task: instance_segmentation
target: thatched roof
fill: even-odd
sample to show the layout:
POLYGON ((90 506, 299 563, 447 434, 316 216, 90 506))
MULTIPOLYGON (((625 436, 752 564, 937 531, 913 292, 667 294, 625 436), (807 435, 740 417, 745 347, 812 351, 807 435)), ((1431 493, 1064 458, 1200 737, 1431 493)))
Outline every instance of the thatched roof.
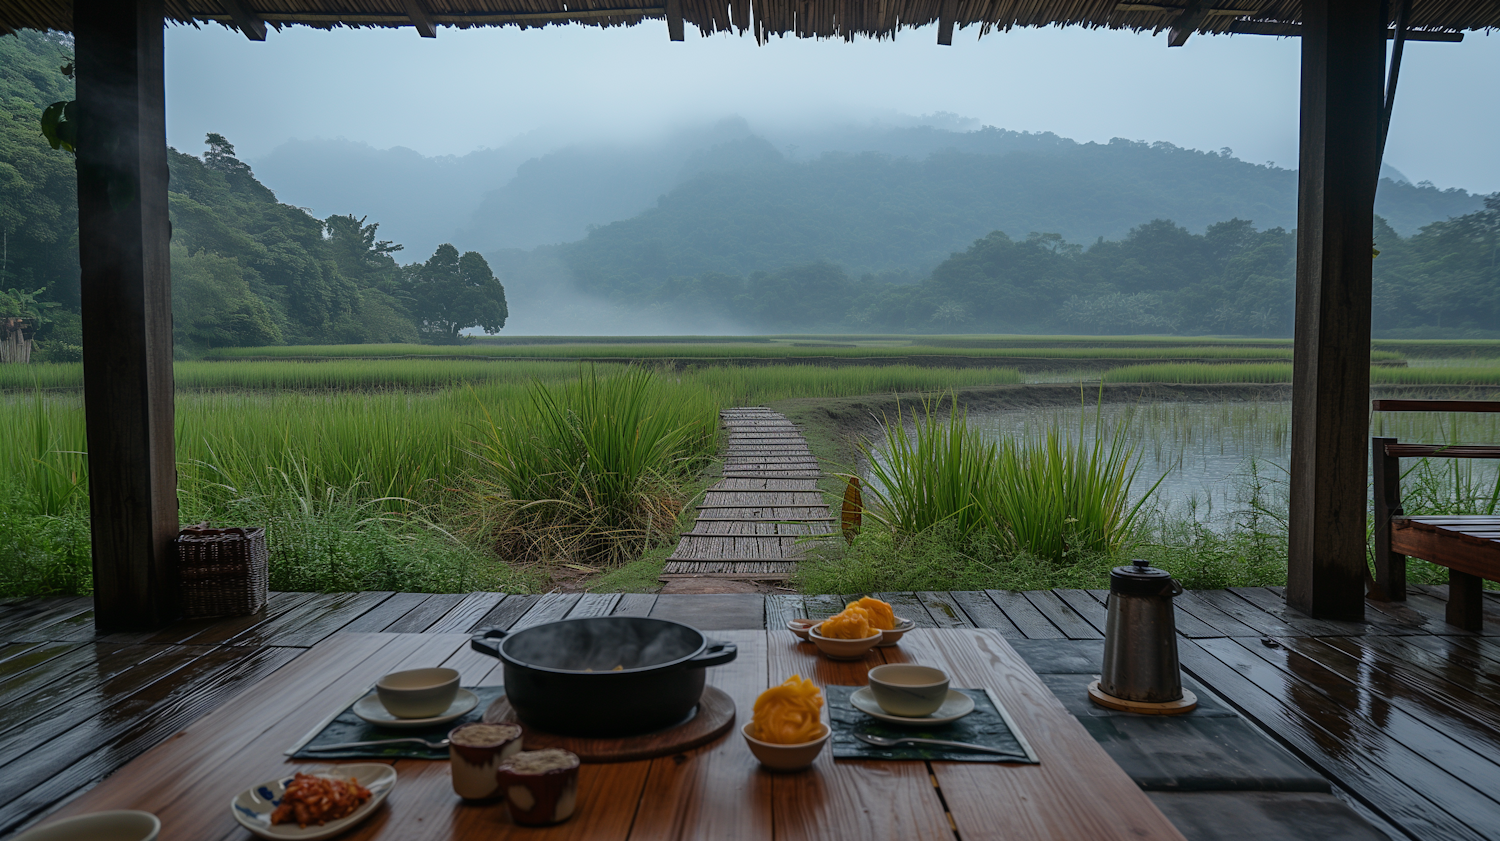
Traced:
MULTIPOLYGON (((507 26, 532 27, 571 22, 600 26, 634 25, 649 19, 694 25, 703 33, 751 31, 762 41, 774 35, 818 38, 893 37, 898 30, 941 22, 941 28, 979 26, 981 34, 1021 26, 1075 25, 1084 27, 1177 32, 1174 41, 1194 32, 1296 35, 1301 18, 1301 0, 953 0, 211 0, 166 0, 167 18, 182 24, 218 23, 252 31, 264 26, 304 25, 317 28, 414 26, 429 36, 439 27, 507 26)), ((1442 41, 1441 33, 1500 28, 1500 0, 1412 0, 1410 25, 1416 38, 1442 41)), ((72 3, 67 0, 0 0, 0 33, 20 28, 72 30, 72 3)))

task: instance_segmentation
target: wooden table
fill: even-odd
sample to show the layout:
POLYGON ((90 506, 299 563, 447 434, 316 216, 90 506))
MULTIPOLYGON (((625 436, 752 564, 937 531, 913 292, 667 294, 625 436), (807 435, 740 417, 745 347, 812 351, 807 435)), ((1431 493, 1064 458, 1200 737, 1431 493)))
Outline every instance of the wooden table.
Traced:
MULTIPOLYGON (((542 830, 512 826, 502 807, 466 805, 452 793, 447 762, 397 760, 398 785, 375 816, 342 838, 353 839, 769 839, 841 839, 907 841, 941 839, 1048 839, 1071 841, 1169 839, 1184 838, 1073 718, 1004 640, 992 630, 913 630, 897 648, 878 649, 859 662, 832 662, 784 630, 711 632, 739 646, 737 662, 709 670, 709 681, 736 699, 742 724, 760 690, 797 672, 821 684, 863 685, 869 668, 884 662, 919 662, 945 668, 955 686, 991 689, 1006 706, 1041 760, 1041 765, 834 760, 827 750, 810 771, 782 775, 762 771, 737 732, 689 753, 637 762, 582 767, 579 811, 570 822, 542 830)), ((150 810, 163 820, 162 841, 240 841, 253 837, 234 822, 227 805, 238 790, 313 763, 289 763, 281 752, 387 671, 440 664, 459 669, 465 686, 500 683, 498 662, 468 649, 466 635, 338 634, 319 644, 232 701, 136 759, 58 812, 58 816, 123 807, 150 810)))

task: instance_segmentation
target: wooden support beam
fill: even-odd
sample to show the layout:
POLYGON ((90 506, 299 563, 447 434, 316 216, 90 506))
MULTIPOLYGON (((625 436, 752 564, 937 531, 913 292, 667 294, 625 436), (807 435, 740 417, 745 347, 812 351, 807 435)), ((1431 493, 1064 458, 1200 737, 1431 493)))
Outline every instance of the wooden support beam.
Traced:
POLYGON ((1399 458, 1386 453, 1386 445, 1397 443, 1397 438, 1371 438, 1374 568, 1371 597, 1383 601, 1406 601, 1406 556, 1392 550, 1391 519, 1403 515, 1400 500, 1400 471, 1399 458))
POLYGON ((240 0, 220 0, 220 4, 224 7, 235 27, 245 35, 249 40, 261 42, 266 40, 266 26, 264 20, 251 10, 240 0))
POLYGON ((665 16, 667 20, 670 41, 685 41, 685 27, 682 10, 682 0, 666 0, 665 7, 665 16))
POLYGON ((171 304, 163 66, 163 0, 75 0, 74 15, 79 131, 77 159, 84 377, 96 623, 100 629, 142 629, 162 626, 177 617, 174 541, 179 526, 175 474, 171 304))
POLYGON ((956 0, 942 0, 939 9, 939 25, 937 39, 938 45, 951 46, 954 32, 954 21, 956 14, 956 0))
POLYGON ((1288 605, 1317 618, 1357 621, 1364 615, 1367 434, 1369 387, 1373 209, 1382 95, 1385 23, 1378 4, 1365 0, 1303 0, 1296 306, 1290 478, 1288 605))
POLYGON ((1208 6, 1200 0, 1189 0, 1181 12, 1173 21, 1168 32, 1168 47, 1182 47, 1191 35, 1200 27, 1207 16, 1208 6))
POLYGON ((436 26, 430 13, 421 0, 402 0, 403 7, 412 24, 420 36, 426 38, 435 38, 437 33, 436 26))

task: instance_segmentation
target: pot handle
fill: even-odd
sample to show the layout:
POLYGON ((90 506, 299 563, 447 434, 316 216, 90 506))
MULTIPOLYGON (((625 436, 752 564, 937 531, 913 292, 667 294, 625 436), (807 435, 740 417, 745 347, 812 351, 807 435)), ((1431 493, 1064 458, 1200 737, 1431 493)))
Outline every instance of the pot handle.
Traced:
POLYGON ((507 631, 498 627, 488 627, 476 631, 471 637, 470 645, 473 650, 495 657, 500 658, 498 646, 490 641, 503 639, 507 635, 507 631))
POLYGON ((1180 582, 1173 577, 1170 581, 1170 595, 1173 597, 1179 596, 1184 593, 1184 589, 1180 582))
POLYGON ((737 646, 733 643, 709 641, 703 652, 685 663, 688 668, 703 668, 726 664, 736 659, 737 653, 737 646))

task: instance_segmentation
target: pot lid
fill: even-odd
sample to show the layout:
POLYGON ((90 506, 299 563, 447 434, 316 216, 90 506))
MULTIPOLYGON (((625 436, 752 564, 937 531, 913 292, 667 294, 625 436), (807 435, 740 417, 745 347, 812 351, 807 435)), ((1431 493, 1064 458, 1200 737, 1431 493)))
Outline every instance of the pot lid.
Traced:
POLYGON ((1164 570, 1151 566, 1148 560, 1137 559, 1132 561, 1132 565, 1113 568, 1110 576, 1111 592, 1127 595, 1154 596, 1168 592, 1172 581, 1172 575, 1164 570))

